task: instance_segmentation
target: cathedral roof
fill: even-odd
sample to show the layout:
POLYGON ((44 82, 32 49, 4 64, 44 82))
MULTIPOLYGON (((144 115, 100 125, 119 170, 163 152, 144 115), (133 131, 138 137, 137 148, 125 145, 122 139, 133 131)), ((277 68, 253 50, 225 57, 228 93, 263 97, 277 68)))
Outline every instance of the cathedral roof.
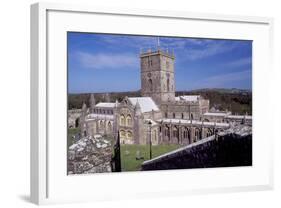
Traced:
POLYGON ((116 103, 110 102, 101 102, 97 104, 96 103, 96 107, 100 107, 113 108, 115 107, 116 103))
POLYGON ((142 113, 147 112, 149 112, 153 110, 155 111, 159 111, 159 109, 155 103, 152 99, 151 97, 130 97, 128 98, 131 103, 135 106, 137 103, 138 102, 142 113))
POLYGON ((208 112, 204 113, 204 116, 220 116, 224 117, 231 114, 229 113, 231 112, 208 112))
POLYGON ((186 95, 182 96, 179 96, 175 98, 177 102, 178 101, 182 100, 186 101, 195 102, 193 101, 198 101, 200 97, 200 95, 186 95))

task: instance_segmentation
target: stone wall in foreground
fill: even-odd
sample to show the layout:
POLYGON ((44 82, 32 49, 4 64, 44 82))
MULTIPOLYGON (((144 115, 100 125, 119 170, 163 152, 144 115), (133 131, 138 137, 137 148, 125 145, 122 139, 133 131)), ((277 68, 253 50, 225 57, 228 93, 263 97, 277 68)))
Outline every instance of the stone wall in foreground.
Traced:
POLYGON ((156 170, 179 169, 202 168, 221 167, 246 166, 252 166, 252 134, 242 135, 237 134, 233 133, 229 133, 224 135, 219 136, 219 135, 209 137, 166 154, 160 156, 148 161, 145 161, 142 165, 142 170, 156 170))

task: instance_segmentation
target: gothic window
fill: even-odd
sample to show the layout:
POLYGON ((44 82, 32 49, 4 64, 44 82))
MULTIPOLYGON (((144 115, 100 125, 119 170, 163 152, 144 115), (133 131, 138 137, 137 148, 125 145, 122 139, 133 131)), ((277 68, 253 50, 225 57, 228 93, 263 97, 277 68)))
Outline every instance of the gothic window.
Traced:
POLYGON ((195 131, 195 139, 196 141, 200 139, 201 139, 200 136, 200 129, 197 128, 195 131))
POLYGON ((127 131, 127 139, 132 139, 132 132, 131 131, 127 131))
POLYGON ((100 121, 100 128, 103 129, 104 127, 103 121, 100 121))
POLYGON ((127 126, 131 126, 132 124, 132 120, 131 115, 127 115, 126 120, 127 126))
POLYGON ((75 128, 78 128, 79 124, 79 119, 78 117, 75 121, 75 128))
POLYGON ((153 86, 152 79, 150 79, 148 80, 149 84, 149 87, 150 91, 153 91, 153 86))
POLYGON ((206 135, 208 137, 210 137, 212 135, 212 131, 209 129, 208 128, 206 135))
POLYGON ((167 91, 170 91, 170 81, 168 77, 167 82, 167 91))
POLYGON ((173 132, 173 137, 178 138, 178 128, 176 127, 174 127, 173 132))
POLYGON ((125 126, 125 117, 126 116, 122 115, 120 117, 120 124, 123 126, 125 126))
POLYGON ((188 132, 187 128, 184 128, 183 133, 183 137, 186 139, 188 136, 188 132))
POLYGON ((169 61, 166 61, 166 68, 168 69, 170 65, 169 66, 169 61))
POLYGON ((152 61, 151 57, 148 57, 148 66, 152 66, 152 61))
POLYGON ((168 136, 169 138, 170 134, 169 127, 167 125, 165 128, 165 136, 168 136))
POLYGON ((111 131, 112 131, 112 126, 111 122, 108 122, 108 130, 111 131))
POLYGON ((126 138, 126 134, 124 130, 120 130, 120 138, 126 138))

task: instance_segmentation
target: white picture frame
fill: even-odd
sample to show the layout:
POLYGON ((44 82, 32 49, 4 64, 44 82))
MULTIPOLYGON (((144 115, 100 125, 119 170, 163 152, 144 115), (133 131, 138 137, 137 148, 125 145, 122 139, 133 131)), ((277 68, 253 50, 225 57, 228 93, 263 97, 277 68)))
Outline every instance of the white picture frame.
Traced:
POLYGON ((272 134, 270 130, 271 115, 266 115, 263 110, 271 106, 271 99, 268 92, 270 88, 273 36, 272 38, 273 19, 261 17, 252 17, 206 14, 183 12, 106 8, 98 8, 87 5, 74 5, 43 3, 38 3, 31 6, 31 202, 41 204, 107 200, 148 197, 159 197, 171 195, 183 195, 191 193, 200 193, 238 191, 264 190, 273 188, 273 171, 272 134), (69 176, 64 172, 66 164, 66 149, 61 149, 66 141, 65 135, 66 113, 66 66, 66 31, 100 32, 107 33, 177 36, 215 38, 251 39, 254 43, 253 50, 253 167, 245 167, 183 170, 171 171, 159 171, 141 173, 137 172, 131 173, 104 174, 81 176, 69 176), (173 30, 165 28, 165 22, 172 22, 173 30), (188 24, 190 31, 179 26, 183 24, 188 24), (153 29, 153 24, 159 24, 157 31, 153 29), (118 187, 118 191, 108 188, 109 186, 118 187), (191 180, 180 180, 187 177, 191 180), (165 185, 160 183, 166 181, 165 185))

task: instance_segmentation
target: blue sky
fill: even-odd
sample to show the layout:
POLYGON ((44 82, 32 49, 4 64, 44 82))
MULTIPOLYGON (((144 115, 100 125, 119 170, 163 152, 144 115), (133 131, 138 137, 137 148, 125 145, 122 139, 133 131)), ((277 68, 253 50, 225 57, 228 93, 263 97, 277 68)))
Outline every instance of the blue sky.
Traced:
MULTIPOLYGON (((86 33, 68 32, 68 87, 69 93, 109 92, 115 92, 139 90, 141 85, 140 80, 140 65, 139 56, 141 48, 142 50, 157 46, 157 37, 149 36, 114 35, 86 33)), ((252 89, 252 41, 238 40, 222 40, 208 39, 188 38, 160 37, 160 47, 164 49, 168 48, 174 51, 176 59, 175 62, 175 80, 176 90, 188 90, 204 88, 229 88, 252 89)))

